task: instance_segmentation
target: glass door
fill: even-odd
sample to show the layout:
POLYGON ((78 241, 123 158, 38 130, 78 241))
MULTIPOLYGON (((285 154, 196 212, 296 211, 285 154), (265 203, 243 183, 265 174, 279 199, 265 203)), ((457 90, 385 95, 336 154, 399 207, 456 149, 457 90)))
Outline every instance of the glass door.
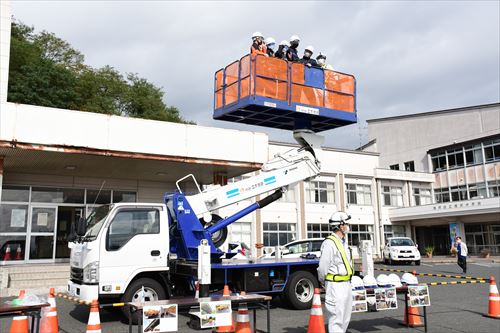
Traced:
POLYGON ((55 240, 55 235, 57 211, 57 206, 52 206, 32 205, 31 210, 30 226, 28 236, 29 251, 28 262, 54 262, 55 246, 54 247, 55 240))
POLYGON ((73 224, 81 218, 83 213, 84 207, 59 206, 57 213, 57 219, 55 253, 55 261, 60 262, 69 261, 70 254, 70 250, 68 247, 68 242, 69 236, 71 229, 71 225, 73 224))

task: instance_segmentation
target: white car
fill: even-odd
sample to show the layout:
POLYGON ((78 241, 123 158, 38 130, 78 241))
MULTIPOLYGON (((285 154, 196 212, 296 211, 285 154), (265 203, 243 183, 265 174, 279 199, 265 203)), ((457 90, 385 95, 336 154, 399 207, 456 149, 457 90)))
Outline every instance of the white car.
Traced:
MULTIPOLYGON (((301 255, 312 254, 319 258, 321 254, 321 245, 325 238, 309 238, 311 239, 306 239, 294 241, 286 244, 281 247, 282 251, 282 258, 300 258, 301 255)), ((272 252, 263 256, 263 258, 275 258, 275 253, 273 250, 272 252)))
POLYGON ((416 245, 411 238, 405 237, 391 237, 387 239, 387 242, 383 251, 383 258, 385 264, 391 264, 397 262, 415 262, 416 265, 420 265, 421 257, 416 245))

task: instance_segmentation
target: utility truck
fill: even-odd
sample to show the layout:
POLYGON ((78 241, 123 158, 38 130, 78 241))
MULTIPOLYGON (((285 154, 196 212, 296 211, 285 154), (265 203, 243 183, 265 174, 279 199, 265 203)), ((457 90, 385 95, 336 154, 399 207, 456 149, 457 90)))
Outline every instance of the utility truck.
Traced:
POLYGON ((202 191, 191 174, 177 182, 178 191, 166 193, 162 204, 146 203, 124 203, 100 206, 85 220, 80 220, 76 226, 76 236, 71 244, 71 273, 67 288, 70 294, 86 301, 97 299, 102 302, 129 302, 139 300, 143 295, 147 301, 166 299, 174 295, 194 295, 198 264, 198 250, 201 240, 206 239, 210 247, 211 269, 210 293, 220 290, 227 284, 233 290, 284 296, 291 306, 297 309, 305 309, 311 306, 314 288, 318 286, 317 273, 318 259, 282 259, 228 260, 238 252, 222 251, 218 248, 225 242, 227 235, 227 226, 244 216, 279 199, 288 187, 298 182, 316 177, 320 171, 320 163, 316 158, 320 143, 319 136, 309 131, 296 131, 294 135, 300 146, 274 158, 265 164, 257 175, 225 186, 212 186, 202 191), (224 218, 219 217, 214 211, 246 199, 254 198, 270 191, 274 192, 231 216, 224 218), (185 178, 193 178, 200 192, 188 196, 180 190, 180 183, 185 178))

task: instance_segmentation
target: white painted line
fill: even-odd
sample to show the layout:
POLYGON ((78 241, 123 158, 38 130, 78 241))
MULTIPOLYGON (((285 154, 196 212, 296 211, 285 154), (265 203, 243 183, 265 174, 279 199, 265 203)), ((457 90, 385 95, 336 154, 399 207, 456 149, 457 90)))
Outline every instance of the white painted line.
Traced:
POLYGON ((492 265, 483 264, 475 263, 471 263, 471 264, 480 266, 485 267, 486 267, 490 268, 491 266, 492 265))
POLYGON ((423 266, 433 267, 433 266, 428 264, 422 263, 423 266))

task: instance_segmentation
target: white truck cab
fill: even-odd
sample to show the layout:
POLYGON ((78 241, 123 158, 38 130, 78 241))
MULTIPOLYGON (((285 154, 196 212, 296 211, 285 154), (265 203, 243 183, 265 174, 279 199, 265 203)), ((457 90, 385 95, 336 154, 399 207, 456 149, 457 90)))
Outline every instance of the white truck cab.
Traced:
MULTIPOLYGON (((70 243, 71 251, 70 263, 71 267, 70 279, 68 283, 68 292, 72 295, 86 301, 90 301, 106 295, 115 296, 123 294, 133 279, 147 272, 168 271, 169 237, 168 219, 165 205, 159 204, 121 203, 119 204, 101 206, 94 210, 87 219, 87 231, 84 237, 76 242, 70 243)), ((151 295, 156 298, 164 295, 151 295)))

